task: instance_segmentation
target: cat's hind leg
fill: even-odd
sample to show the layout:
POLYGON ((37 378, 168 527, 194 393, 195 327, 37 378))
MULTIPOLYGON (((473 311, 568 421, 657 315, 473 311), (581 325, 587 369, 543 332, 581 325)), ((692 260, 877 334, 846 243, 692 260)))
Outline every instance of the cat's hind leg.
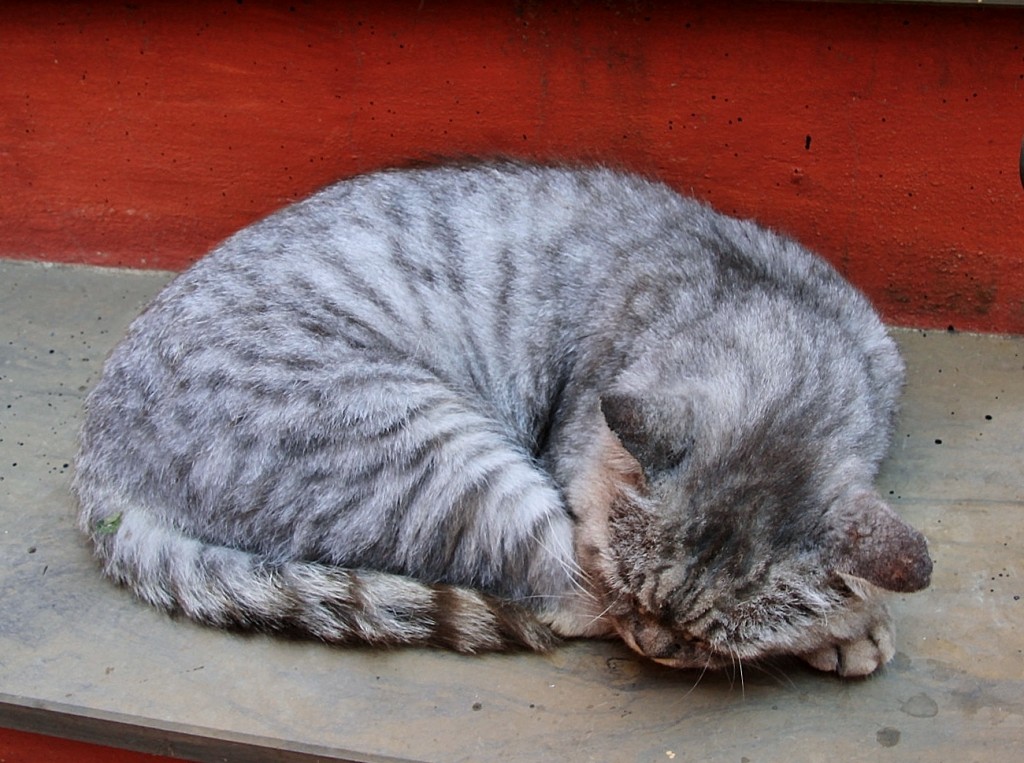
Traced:
POLYGON ((364 641, 377 644, 434 644, 471 652, 520 644, 541 649, 552 642, 551 632, 533 616, 572 587, 572 522, 553 483, 483 403, 458 394, 420 369, 364 363, 356 369, 325 365, 322 376, 293 373, 278 387, 266 373, 253 385, 242 374, 221 380, 217 394, 190 404, 190 416, 174 416, 174 396, 161 398, 163 426, 137 425, 113 414, 95 422, 89 432, 106 422, 114 429, 104 437, 86 437, 77 482, 83 528, 90 535, 107 574, 155 605, 213 625, 301 630, 329 641, 364 641))
POLYGON ((472 587, 540 609, 544 597, 563 595, 574 586, 573 524, 557 488, 512 432, 485 403, 452 391, 446 384, 420 376, 405 384, 371 383, 348 389, 308 425, 321 431, 309 435, 318 444, 289 464, 289 477, 315 486, 316 494, 291 520, 290 556, 316 559, 340 566, 390 571, 429 581, 472 587), (316 477, 331 474, 329 481, 316 477))

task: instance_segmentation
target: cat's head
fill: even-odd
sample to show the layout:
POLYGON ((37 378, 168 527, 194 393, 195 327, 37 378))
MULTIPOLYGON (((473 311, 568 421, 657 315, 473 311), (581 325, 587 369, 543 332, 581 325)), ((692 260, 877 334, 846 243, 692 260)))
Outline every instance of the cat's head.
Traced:
POLYGON ((618 449, 620 485, 605 510, 586 518, 579 557, 608 606, 607 615, 626 642, 638 652, 665 664, 702 669, 773 655, 812 653, 837 635, 837 624, 855 621, 874 604, 877 588, 906 593, 928 586, 932 566, 924 537, 898 517, 870 486, 876 466, 874 451, 856 447, 844 427, 870 426, 810 416, 781 400, 748 413, 745 421, 727 420, 729 414, 702 415, 700 394, 655 396, 611 393, 601 398, 601 410, 618 449))

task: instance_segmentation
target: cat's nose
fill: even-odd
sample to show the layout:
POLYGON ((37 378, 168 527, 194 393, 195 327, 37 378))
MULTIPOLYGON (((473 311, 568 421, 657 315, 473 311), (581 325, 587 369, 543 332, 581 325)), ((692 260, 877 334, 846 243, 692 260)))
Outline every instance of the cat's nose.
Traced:
POLYGON ((646 631, 634 634, 634 638, 640 651, 646 656, 652 659, 666 659, 671 658, 681 649, 681 644, 677 641, 667 640, 663 638, 658 634, 653 634, 646 631))
POLYGON ((633 638, 639 652, 654 660, 675 662, 693 657, 699 649, 701 642, 688 634, 675 632, 663 628, 647 626, 636 629, 633 633, 633 638))

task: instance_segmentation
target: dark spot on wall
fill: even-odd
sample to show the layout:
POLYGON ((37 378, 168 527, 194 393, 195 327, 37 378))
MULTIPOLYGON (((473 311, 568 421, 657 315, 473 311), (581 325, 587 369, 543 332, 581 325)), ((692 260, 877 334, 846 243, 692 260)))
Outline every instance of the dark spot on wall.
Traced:
POLYGON ((805 136, 805 150, 809 150, 811 145, 812 139, 811 134, 810 136, 809 134, 805 136))

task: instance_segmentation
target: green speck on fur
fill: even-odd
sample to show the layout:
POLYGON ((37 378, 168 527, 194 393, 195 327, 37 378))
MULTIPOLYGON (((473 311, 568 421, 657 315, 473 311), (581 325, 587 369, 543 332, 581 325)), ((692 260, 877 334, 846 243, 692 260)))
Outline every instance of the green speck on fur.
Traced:
POLYGON ((111 535, 117 533, 122 521, 122 513, 119 513, 114 516, 97 521, 94 526, 94 530, 97 535, 111 535))

